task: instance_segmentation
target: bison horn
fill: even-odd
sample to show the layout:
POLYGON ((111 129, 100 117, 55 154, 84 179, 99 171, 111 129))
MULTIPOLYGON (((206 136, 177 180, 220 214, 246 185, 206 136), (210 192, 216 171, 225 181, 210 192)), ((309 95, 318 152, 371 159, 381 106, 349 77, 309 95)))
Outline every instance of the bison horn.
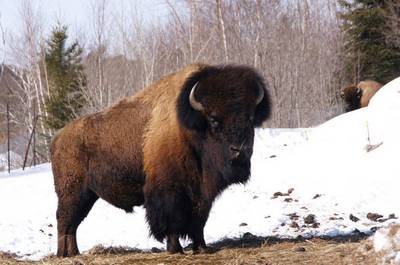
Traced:
POLYGON ((198 82, 192 87, 189 97, 190 105, 196 110, 201 111, 205 110, 204 109, 203 105, 198 101, 196 100, 194 95, 196 87, 198 83, 198 82))
POLYGON ((260 85, 259 88, 258 96, 256 100, 256 105, 257 105, 261 102, 264 97, 264 91, 263 86, 260 85))

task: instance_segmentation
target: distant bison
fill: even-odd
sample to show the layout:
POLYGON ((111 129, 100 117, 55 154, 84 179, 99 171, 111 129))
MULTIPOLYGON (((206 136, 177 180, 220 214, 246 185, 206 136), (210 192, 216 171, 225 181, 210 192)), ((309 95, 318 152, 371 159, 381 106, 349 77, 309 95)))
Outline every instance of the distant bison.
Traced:
POLYGON ((130 213, 134 206, 144 205, 151 234, 161 242, 166 238, 168 253, 183 253, 179 238, 188 236, 193 242, 193 252, 207 253, 203 232, 214 199, 228 186, 235 183, 244 183, 249 179, 250 169, 250 160, 253 150, 254 128, 261 125, 269 116, 271 107, 269 94, 263 79, 254 69, 244 66, 212 66, 195 64, 164 77, 136 95, 125 98, 107 109, 82 118, 67 125, 54 137, 51 148, 52 167, 56 192, 58 196, 57 222, 58 236, 58 256, 71 256, 79 254, 76 239, 76 229, 99 197, 116 206, 130 213))
POLYGON ((369 80, 359 82, 357 85, 351 85, 342 89, 341 94, 342 99, 345 101, 346 107, 345 105, 346 111, 350 111, 364 107, 368 106, 370 100, 374 95, 383 85, 375 81, 369 80))

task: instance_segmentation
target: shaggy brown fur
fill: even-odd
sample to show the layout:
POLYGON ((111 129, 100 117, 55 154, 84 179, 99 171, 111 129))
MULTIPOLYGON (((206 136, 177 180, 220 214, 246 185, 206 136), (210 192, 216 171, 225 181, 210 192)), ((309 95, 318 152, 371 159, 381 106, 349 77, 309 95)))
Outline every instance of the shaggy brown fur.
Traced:
POLYGON ((263 80, 253 69, 241 66, 223 66, 219 67, 195 64, 187 67, 178 72, 168 75, 134 96, 126 98, 109 108, 70 123, 57 134, 53 140, 51 150, 52 166, 58 202, 57 216, 58 228, 58 256, 71 256, 79 254, 76 241, 76 229, 99 197, 130 213, 133 207, 144 204, 151 234, 161 242, 167 237, 167 250, 172 253, 183 252, 178 238, 189 236, 193 241, 193 251, 198 252, 206 252, 203 231, 213 201, 218 194, 230 184, 247 182, 249 176, 255 125, 259 126, 270 114, 270 99, 263 80), (196 82, 195 99, 204 106, 203 110, 195 110, 189 101, 189 94, 196 82), (254 103, 262 88, 264 96, 259 104, 254 103))
POLYGON ((351 85, 342 89, 341 94, 342 99, 346 102, 346 111, 350 111, 364 107, 368 106, 370 100, 374 95, 383 85, 375 81, 369 80, 359 82, 357 85, 351 85))

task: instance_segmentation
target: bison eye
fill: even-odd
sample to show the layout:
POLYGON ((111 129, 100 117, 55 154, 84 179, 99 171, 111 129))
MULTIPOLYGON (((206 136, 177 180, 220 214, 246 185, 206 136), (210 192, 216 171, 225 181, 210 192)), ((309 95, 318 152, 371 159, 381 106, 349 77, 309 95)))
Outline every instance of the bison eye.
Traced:
POLYGON ((220 122, 213 117, 209 117, 208 120, 212 128, 216 128, 220 126, 220 122))

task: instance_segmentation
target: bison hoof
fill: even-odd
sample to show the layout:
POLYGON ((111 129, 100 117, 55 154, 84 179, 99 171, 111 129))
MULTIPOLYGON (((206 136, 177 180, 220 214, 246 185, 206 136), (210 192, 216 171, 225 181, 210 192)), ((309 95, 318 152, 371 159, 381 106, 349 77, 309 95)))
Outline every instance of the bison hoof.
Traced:
POLYGON ((171 249, 167 251, 169 254, 184 254, 184 251, 182 249, 178 249, 174 250, 175 249, 171 249))
POLYGON ((76 241, 76 237, 72 235, 66 235, 61 237, 60 238, 57 252, 57 256, 60 257, 72 257, 80 254, 78 249, 76 241))
POLYGON ((211 254, 216 252, 216 250, 214 248, 205 246, 200 246, 196 249, 193 249, 193 253, 194 255, 199 254, 211 254))

